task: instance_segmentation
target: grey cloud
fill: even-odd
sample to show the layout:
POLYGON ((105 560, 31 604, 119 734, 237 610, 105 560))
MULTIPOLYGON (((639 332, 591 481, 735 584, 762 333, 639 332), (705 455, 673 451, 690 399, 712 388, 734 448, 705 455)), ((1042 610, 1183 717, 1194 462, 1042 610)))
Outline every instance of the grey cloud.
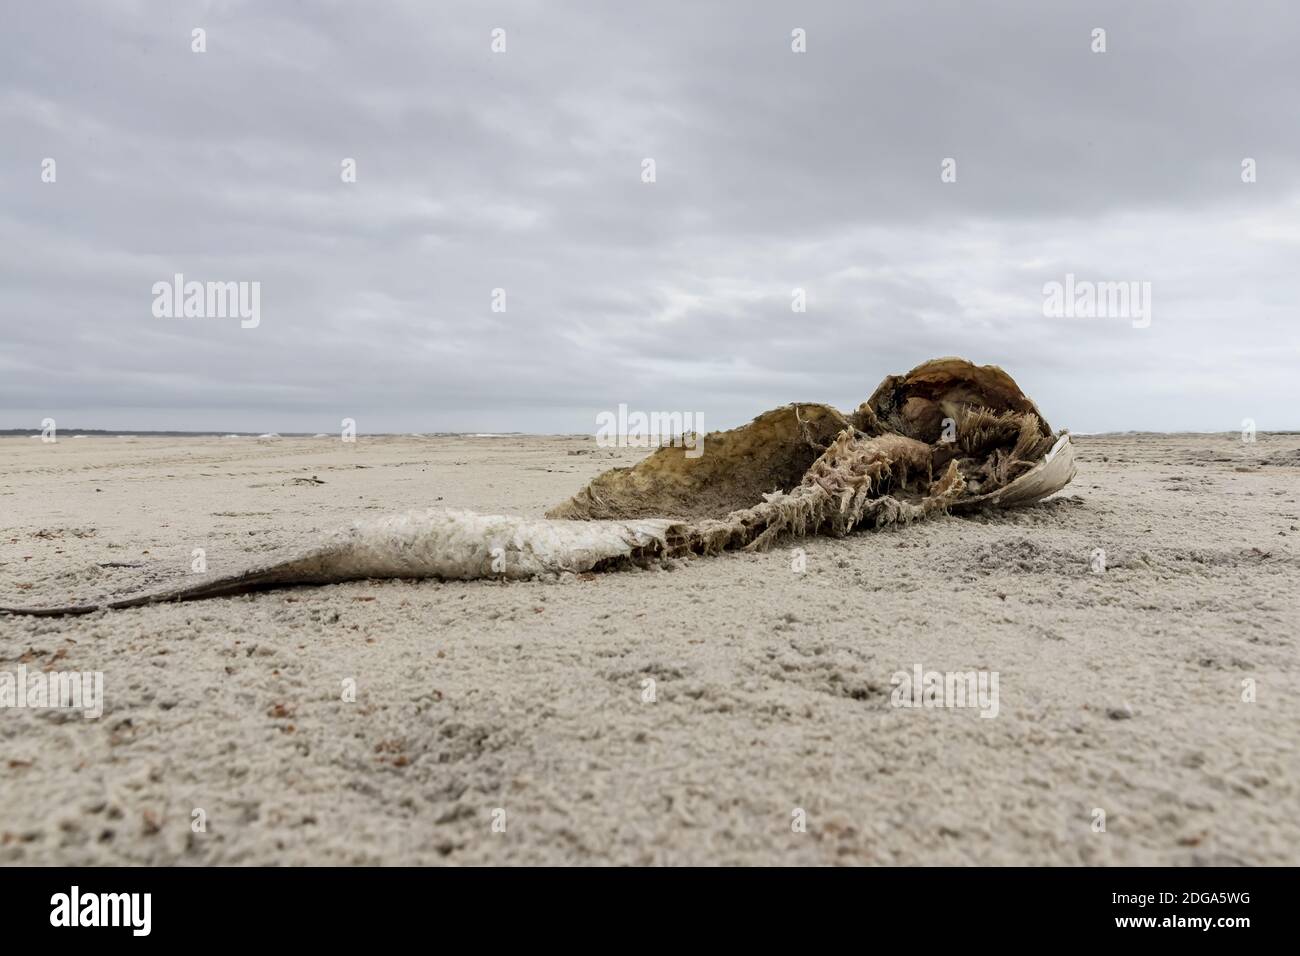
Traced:
POLYGON ((331 430, 347 415, 369 430, 592 430, 595 411, 617 405, 698 411, 719 428, 792 398, 857 404, 884 374, 950 352, 1007 366, 1059 424, 1082 430, 1160 428, 1296 427, 1296 254, 1300 247, 1300 70, 1292 48, 1300 13, 1288 3, 1025 3, 747 3, 22 4, 0 40, 0 330, 0 427, 34 426, 48 413, 73 426, 331 430), (150 314, 150 286, 179 272, 192 279, 260 281, 264 321, 253 331, 223 319, 157 320, 150 314), (1153 282, 1153 325, 1044 318, 1041 287, 1070 271, 1084 278, 1153 282), (939 183, 939 161, 957 158, 958 183, 939 183), (1259 182, 1240 183, 1242 157, 1258 159, 1259 182), (1108 53, 1088 51, 1091 28, 1107 29, 1108 53), (189 52, 193 26, 208 30, 208 53, 189 52), (790 53, 790 29, 807 29, 808 53, 790 53), (58 183, 39 182, 44 156, 58 160, 58 183), (508 53, 489 52, 492 28, 507 29, 508 53), (342 158, 357 159, 358 183, 340 183, 342 158), (656 159, 658 182, 639 182, 642 158, 656 159), (793 288, 807 289, 808 313, 790 312, 793 288), (491 290, 506 288, 508 312, 490 311, 491 290))

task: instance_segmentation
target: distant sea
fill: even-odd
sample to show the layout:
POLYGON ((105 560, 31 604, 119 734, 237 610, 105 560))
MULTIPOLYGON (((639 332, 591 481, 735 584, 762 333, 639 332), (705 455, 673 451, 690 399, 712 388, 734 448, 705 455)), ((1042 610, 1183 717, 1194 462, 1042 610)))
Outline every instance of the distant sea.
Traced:
MULTIPOLYGON (((59 438, 79 436, 96 437, 231 437, 250 438, 269 437, 302 438, 320 437, 339 438, 339 433, 282 432, 270 433, 218 431, 150 430, 117 430, 68 428, 60 426, 57 432, 59 438)), ((497 433, 478 433, 472 432, 376 433, 366 432, 364 436, 379 437, 509 437, 525 435, 521 432, 497 433)), ((36 437, 42 434, 42 429, 0 429, 0 437, 36 437)))

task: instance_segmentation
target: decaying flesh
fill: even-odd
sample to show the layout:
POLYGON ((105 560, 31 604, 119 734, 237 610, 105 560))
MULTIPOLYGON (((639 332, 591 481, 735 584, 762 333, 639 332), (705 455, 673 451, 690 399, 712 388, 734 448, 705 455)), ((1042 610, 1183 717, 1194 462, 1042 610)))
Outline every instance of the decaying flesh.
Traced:
POLYGON ((44 608, 0 608, 12 614, 56 615, 229 595, 278 586, 320 584, 367 578, 521 579, 572 572, 600 571, 680 557, 768 547, 781 538, 823 534, 842 536, 855 530, 904 523, 938 513, 1027 504, 1058 491, 1075 476, 1069 432, 1054 434, 1033 404, 1002 369, 944 357, 885 380, 868 401, 848 416, 824 404, 793 404, 767 412, 743 427, 704 436, 702 456, 688 456, 682 447, 662 447, 634 467, 609 470, 541 520, 438 509, 395 515, 336 532, 307 551, 213 580, 91 604, 44 608))

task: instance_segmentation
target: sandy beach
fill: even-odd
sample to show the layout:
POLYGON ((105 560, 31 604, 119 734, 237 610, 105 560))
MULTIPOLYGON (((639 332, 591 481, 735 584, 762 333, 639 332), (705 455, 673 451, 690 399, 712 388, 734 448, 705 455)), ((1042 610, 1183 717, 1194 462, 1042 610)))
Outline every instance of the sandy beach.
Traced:
MULTIPOLYGON (((53 619, 0 617, 0 670, 103 672, 103 715, 19 707, 0 712, 0 864, 1300 864, 1300 661, 1295 650, 1300 614, 1300 435, 1144 435, 1077 437, 1079 475, 1064 492, 1035 507, 832 538, 785 541, 771 551, 678 562, 671 567, 523 583, 359 582, 53 619), (998 711, 894 707, 891 675, 915 669, 998 673, 998 711)), ((432 506, 538 516, 608 467, 635 463, 643 450, 597 448, 591 437, 389 438, 76 438, 61 432, 57 443, 0 437, 0 605, 65 604, 182 581, 200 548, 210 573, 250 564, 363 517, 432 506)))

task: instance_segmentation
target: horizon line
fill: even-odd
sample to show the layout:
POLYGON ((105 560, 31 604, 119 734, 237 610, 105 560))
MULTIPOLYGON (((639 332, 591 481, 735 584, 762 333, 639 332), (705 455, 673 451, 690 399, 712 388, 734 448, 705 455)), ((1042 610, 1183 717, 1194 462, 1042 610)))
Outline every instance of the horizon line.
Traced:
MULTIPOLYGON (((225 438, 337 438, 342 439, 338 432, 269 431, 263 432, 228 430, 144 429, 83 429, 59 427, 56 432, 67 438, 86 437, 202 437, 225 438)), ((358 433, 353 438, 373 437, 594 437, 595 432, 481 431, 456 431, 419 432, 389 431, 358 433)), ((1240 433, 1240 429, 1197 430, 1182 429, 1174 430, 1141 429, 1112 431, 1077 431, 1067 428, 1061 430, 1077 437, 1100 437, 1120 435, 1234 435, 1240 433)), ((0 437, 20 437, 39 438, 44 434, 41 428, 0 429, 0 437)), ((1256 430, 1258 435, 1300 435, 1300 429, 1256 430)))

